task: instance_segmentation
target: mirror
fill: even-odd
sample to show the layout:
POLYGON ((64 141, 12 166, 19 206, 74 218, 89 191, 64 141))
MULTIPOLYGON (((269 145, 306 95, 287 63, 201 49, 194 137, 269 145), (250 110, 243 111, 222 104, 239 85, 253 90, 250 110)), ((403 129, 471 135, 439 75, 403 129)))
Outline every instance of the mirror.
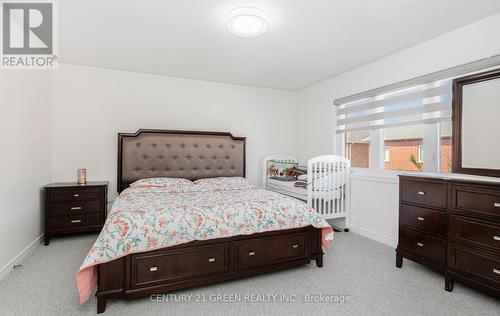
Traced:
POLYGON ((453 157, 452 172, 488 176, 500 177, 500 70, 496 70, 455 79, 453 83, 453 137, 452 141, 453 151, 453 157))

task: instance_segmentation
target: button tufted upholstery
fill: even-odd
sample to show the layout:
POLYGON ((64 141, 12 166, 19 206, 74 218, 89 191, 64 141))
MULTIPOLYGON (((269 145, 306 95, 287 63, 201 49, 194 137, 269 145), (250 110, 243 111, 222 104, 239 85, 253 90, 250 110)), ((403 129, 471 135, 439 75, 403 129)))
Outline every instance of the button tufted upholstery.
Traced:
POLYGON ((157 177, 179 177, 193 180, 203 178, 225 176, 245 176, 245 138, 234 139, 227 134, 176 134, 172 132, 161 133, 157 132, 142 132, 134 135, 121 138, 122 165, 121 170, 121 183, 130 183, 142 178, 157 177))

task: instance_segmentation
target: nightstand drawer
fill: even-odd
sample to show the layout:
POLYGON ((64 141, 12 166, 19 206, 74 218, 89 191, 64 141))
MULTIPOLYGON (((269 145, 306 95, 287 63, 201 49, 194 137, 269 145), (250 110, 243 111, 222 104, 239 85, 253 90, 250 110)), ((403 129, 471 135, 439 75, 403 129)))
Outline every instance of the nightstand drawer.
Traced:
POLYGON ((102 213, 94 213, 92 214, 83 215, 65 216, 58 216, 52 217, 47 219, 47 228, 52 229, 66 229, 71 228, 91 226, 95 226, 103 224, 102 221, 102 213))
POLYGON ((399 247, 405 250, 426 258, 431 260, 439 264, 445 264, 446 260, 446 247, 447 243, 446 240, 434 237, 430 235, 418 232, 408 229, 400 228, 399 233, 399 247))
POLYGON ((447 204, 447 186, 443 183, 439 183, 423 181, 405 180, 401 180, 401 197, 402 201, 420 205, 425 206, 438 208, 445 209, 447 204))
POLYGON ((76 188, 56 190, 51 190, 49 198, 51 202, 70 201, 98 200, 102 197, 103 193, 102 189, 96 188, 83 187, 81 188, 76 188))
POLYGON ((54 203, 49 206, 47 210, 48 212, 48 216, 71 215, 79 214, 84 213, 84 214, 91 213, 101 212, 103 207, 102 206, 102 202, 97 200, 98 201, 92 201, 70 202, 54 203))
POLYGON ((446 237, 447 226, 446 225, 446 212, 433 210, 404 204, 401 204, 401 223, 403 226, 415 229, 419 231, 436 235, 443 237, 446 237))

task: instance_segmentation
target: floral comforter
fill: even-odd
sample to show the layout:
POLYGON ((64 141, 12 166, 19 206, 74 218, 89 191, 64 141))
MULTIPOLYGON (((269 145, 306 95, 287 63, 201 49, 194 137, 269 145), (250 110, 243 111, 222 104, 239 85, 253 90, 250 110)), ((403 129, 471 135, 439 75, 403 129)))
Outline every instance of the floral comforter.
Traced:
POLYGON ((170 187, 152 186, 131 187, 122 192, 116 200, 99 236, 87 255, 77 275, 77 284, 81 304, 89 299, 96 285, 96 265, 111 261, 132 253, 138 253, 185 243, 196 240, 204 240, 302 227, 311 225, 323 229, 323 245, 328 247, 333 235, 332 228, 321 216, 303 202, 247 184, 228 185, 225 181, 213 184, 209 180, 204 183, 189 186, 176 190, 170 187))

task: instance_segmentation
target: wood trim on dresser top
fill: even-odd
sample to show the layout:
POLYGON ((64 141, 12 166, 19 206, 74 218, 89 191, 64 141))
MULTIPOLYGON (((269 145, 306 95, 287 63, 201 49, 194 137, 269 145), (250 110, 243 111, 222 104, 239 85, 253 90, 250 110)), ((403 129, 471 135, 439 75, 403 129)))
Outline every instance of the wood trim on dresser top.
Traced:
POLYGON ((404 258, 426 265, 445 275, 445 290, 452 291, 455 280, 476 288, 490 295, 500 298, 500 179, 450 175, 432 175, 400 175, 399 243, 396 252, 396 266, 401 268, 404 258), (407 219, 414 217, 414 221, 407 219))

